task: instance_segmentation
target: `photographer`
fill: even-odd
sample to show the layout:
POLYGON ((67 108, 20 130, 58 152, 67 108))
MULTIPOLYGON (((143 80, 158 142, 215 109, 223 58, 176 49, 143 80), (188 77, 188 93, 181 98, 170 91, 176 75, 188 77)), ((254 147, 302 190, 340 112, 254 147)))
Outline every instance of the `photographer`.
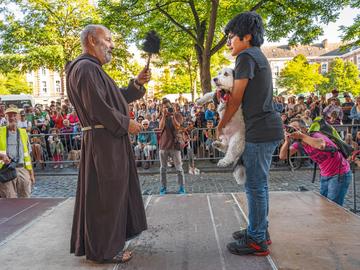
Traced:
POLYGON ((161 119, 159 125, 160 130, 161 130, 159 146, 160 150, 159 152, 160 160, 160 178, 161 184, 160 195, 165 195, 167 191, 167 182, 166 178, 167 164, 168 157, 171 157, 174 163, 177 173, 178 183, 179 187, 178 192, 180 194, 185 194, 184 181, 184 172, 182 167, 181 150, 181 141, 179 132, 183 119, 180 113, 174 113, 174 111, 169 100, 163 100, 162 107, 162 112, 161 119))
POLYGON ((302 147, 309 158, 319 165, 320 171, 320 194, 340 205, 342 205, 350 183, 352 178, 352 174, 349 163, 338 149, 335 143, 320 132, 316 132, 310 135, 307 134, 307 130, 305 122, 301 119, 293 119, 290 124, 285 130, 285 141, 280 150, 280 159, 284 160, 288 158, 288 153, 291 157, 302 147), (291 144, 291 139, 295 140, 295 142, 291 144))

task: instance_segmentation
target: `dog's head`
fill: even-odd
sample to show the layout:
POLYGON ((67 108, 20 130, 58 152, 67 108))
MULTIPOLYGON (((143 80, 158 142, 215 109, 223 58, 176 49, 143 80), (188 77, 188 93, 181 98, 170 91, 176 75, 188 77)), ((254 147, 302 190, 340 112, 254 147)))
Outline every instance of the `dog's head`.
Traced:
POLYGON ((217 76, 212 79, 212 83, 216 86, 217 89, 220 89, 231 92, 233 88, 234 74, 234 73, 233 69, 229 68, 223 68, 218 74, 217 76))

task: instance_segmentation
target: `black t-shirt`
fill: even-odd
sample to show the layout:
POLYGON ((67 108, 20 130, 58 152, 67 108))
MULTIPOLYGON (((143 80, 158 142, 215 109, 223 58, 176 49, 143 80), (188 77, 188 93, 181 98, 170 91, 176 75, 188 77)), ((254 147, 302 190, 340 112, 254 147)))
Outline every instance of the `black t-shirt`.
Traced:
POLYGON ((259 47, 251 47, 241 52, 237 57, 235 67, 235 80, 240 79, 249 79, 243 98, 242 106, 245 122, 246 132, 245 139, 247 142, 256 143, 269 142, 283 139, 283 132, 280 114, 275 111, 273 101, 273 94, 272 75, 270 66, 266 58, 259 47))

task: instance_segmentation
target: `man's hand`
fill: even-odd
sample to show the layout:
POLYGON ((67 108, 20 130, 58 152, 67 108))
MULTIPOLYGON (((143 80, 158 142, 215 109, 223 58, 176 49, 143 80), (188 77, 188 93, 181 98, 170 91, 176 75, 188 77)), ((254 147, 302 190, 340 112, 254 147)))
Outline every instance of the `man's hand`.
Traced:
POLYGON ((141 85, 142 85, 150 81, 151 75, 151 70, 145 67, 139 74, 136 79, 137 83, 141 85))
POLYGON ((11 161, 9 157, 5 154, 0 154, 0 160, 2 160, 5 164, 9 164, 11 161))
POLYGON ((298 140, 303 139, 304 134, 302 133, 300 132, 302 131, 295 131, 297 132, 290 133, 289 137, 293 139, 298 140))
POLYGON ((128 130, 129 133, 134 135, 138 134, 141 130, 141 124, 137 123, 135 120, 131 119, 130 118, 128 130))

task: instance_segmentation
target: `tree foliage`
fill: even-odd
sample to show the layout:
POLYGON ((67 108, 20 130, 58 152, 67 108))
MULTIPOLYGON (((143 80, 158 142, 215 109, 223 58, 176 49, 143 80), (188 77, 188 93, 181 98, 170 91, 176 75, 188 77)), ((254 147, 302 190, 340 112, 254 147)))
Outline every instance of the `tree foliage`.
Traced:
MULTIPOLYGON (((348 45, 345 47, 360 46, 360 14, 354 19, 354 23, 350 26, 346 27, 347 26, 341 26, 340 29, 343 33, 342 37, 342 41, 346 43, 348 45)), ((351 3, 351 7, 360 9, 360 0, 352 0, 351 3)))
POLYGON ((329 80, 321 86, 322 92, 329 92, 335 88, 340 92, 349 92, 355 95, 360 95, 360 86, 359 71, 356 65, 349 61, 345 61, 339 58, 335 58, 330 64, 328 73, 324 76, 329 80))
POLYGON ((147 31, 154 29, 159 32, 162 39, 162 57, 169 52, 179 52, 179 56, 184 52, 191 50, 196 54, 196 65, 199 69, 202 90, 205 92, 210 90, 210 72, 213 56, 225 45, 226 39, 223 33, 224 27, 228 21, 238 13, 251 10, 260 13, 264 19, 267 39, 271 41, 277 41, 281 38, 290 36, 289 44, 304 43, 310 43, 322 34, 321 24, 325 25, 336 20, 342 7, 348 4, 349 0, 313 0, 307 1, 295 0, 291 1, 283 0, 272 1, 268 0, 246 0, 242 1, 228 0, 190 0, 186 1, 178 0, 159 1, 155 0, 99 0, 99 6, 106 24, 124 34, 128 40, 134 41, 139 44, 147 31))
POLYGON ((316 63, 309 64, 306 57, 302 55, 298 55, 291 60, 286 63, 284 69, 282 69, 278 78, 277 82, 280 87, 285 88, 287 93, 296 94, 314 92, 317 86, 323 84, 329 80, 319 73, 320 64, 316 63))
POLYGON ((19 73, 13 72, 5 75, 4 74, 0 74, 0 93, 1 95, 12 94, 18 94, 22 93, 26 94, 30 94, 32 91, 31 87, 28 84, 24 75, 19 73))

